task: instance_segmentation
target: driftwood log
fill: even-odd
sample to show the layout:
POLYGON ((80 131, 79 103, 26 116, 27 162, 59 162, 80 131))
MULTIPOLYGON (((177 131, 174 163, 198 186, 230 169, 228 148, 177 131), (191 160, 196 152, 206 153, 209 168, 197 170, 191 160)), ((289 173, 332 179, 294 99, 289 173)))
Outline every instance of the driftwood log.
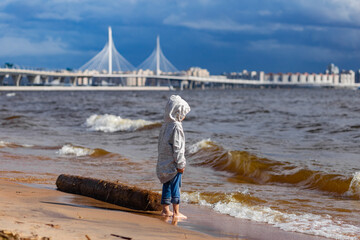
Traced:
POLYGON ((138 210, 149 211, 157 211, 161 210, 161 195, 153 192, 135 187, 130 186, 123 184, 100 180, 98 179, 82 177, 78 176, 66 175, 62 174, 57 178, 56 185, 58 190, 69 193, 77 194, 90 197, 99 200, 125 207, 138 210))

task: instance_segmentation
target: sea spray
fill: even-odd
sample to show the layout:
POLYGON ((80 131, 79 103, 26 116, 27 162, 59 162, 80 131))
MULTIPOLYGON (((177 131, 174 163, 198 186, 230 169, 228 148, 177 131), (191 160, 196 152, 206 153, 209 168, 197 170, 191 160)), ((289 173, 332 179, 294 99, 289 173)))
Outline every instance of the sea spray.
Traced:
POLYGON ((85 126, 89 127, 89 130, 94 131, 99 131, 109 133, 121 131, 132 132, 130 131, 135 131, 139 129, 141 129, 149 125, 154 125, 155 123, 153 122, 140 119, 136 120, 126 119, 119 117, 121 116, 109 115, 110 114, 101 115, 93 114, 88 118, 86 119, 85 126))
POLYGON ((80 157, 89 156, 93 157, 114 156, 114 154, 107 151, 103 149, 99 148, 92 149, 90 148, 80 146, 76 146, 69 144, 65 144, 67 145, 62 146, 62 148, 57 151, 56 154, 63 157, 67 157, 71 156, 80 157))
POLYGON ((354 173, 353 177, 349 186, 349 190, 348 191, 345 195, 350 196, 358 196, 356 197, 360 198, 360 172, 355 172, 357 173, 354 173))
POLYGON ((190 154, 193 154, 197 152, 201 149, 207 148, 211 147, 211 144, 212 142, 210 138, 206 139, 204 139, 200 141, 196 142, 196 143, 191 145, 188 150, 190 154))
POLYGON ((60 149, 56 152, 58 155, 63 156, 74 156, 79 157, 91 155, 95 152, 93 149, 85 148, 83 147, 73 146, 69 144, 66 144, 60 149))

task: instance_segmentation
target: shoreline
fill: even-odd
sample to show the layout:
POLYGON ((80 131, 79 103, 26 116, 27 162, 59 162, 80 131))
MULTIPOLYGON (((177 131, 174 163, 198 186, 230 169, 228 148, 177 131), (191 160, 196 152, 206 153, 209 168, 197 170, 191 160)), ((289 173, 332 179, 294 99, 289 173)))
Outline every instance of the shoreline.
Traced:
POLYGON ((264 239, 277 240, 281 239, 304 240, 325 240, 326 238, 298 233, 284 231, 267 224, 253 222, 235 218, 212 211, 208 208, 184 203, 181 207, 182 212, 190 218, 186 221, 174 223, 171 218, 164 219, 159 213, 138 211, 99 201, 88 197, 65 193, 49 188, 42 188, 33 184, 20 184, 0 179, 0 193, 2 197, 0 201, 0 231, 4 230, 18 234, 22 237, 49 237, 54 240, 61 239, 119 239, 117 236, 133 239, 193 239, 197 240, 210 239, 264 239))
POLYGON ((126 211, 110 204, 105 205, 101 202, 90 198, 65 193, 55 190, 30 187, 12 182, 0 180, 0 223, 0 231, 4 231, 9 232, 33 239, 49 238, 53 240, 72 239, 140 239, 193 239, 197 240, 214 239, 219 239, 206 234, 174 226, 165 222, 160 219, 160 214, 156 212, 150 212, 135 214, 133 210, 126 211), (93 208, 90 203, 99 205, 93 208), (155 216, 149 218, 146 214, 155 216))
POLYGON ((149 86, 141 87, 133 86, 135 87, 125 86, 0 86, 0 92, 3 91, 3 92, 8 91, 167 91, 172 90, 167 86, 149 86))

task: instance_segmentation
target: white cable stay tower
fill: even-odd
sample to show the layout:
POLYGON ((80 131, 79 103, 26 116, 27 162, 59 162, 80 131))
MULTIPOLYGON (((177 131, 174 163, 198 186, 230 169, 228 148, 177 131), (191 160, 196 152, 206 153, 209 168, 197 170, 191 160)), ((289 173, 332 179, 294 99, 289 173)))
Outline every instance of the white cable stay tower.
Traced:
POLYGON ((165 56, 162 51, 160 47, 160 39, 158 35, 157 37, 157 42, 156 47, 149 57, 142 63, 137 67, 137 69, 150 70, 155 71, 156 75, 160 75, 162 71, 163 72, 179 72, 175 66, 171 64, 171 63, 165 56))
POLYGON ((85 64, 78 69, 82 71, 89 70, 95 70, 100 72, 105 71, 110 75, 114 72, 122 72, 131 71, 136 68, 130 63, 119 53, 115 47, 112 37, 112 30, 110 26, 108 28, 108 41, 103 49, 95 56, 85 64))

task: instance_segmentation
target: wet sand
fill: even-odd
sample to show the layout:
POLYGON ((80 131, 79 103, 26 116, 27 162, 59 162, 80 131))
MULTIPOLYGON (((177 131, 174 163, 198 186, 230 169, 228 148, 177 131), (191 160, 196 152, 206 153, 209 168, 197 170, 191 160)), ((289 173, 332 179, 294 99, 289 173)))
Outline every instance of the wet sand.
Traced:
POLYGON ((297 233, 286 232, 266 224, 255 223, 216 213, 206 208, 192 205, 183 204, 181 210, 190 218, 186 221, 174 223, 171 218, 165 219, 156 212, 145 212, 137 211, 102 202, 91 198, 65 193, 51 189, 38 188, 22 185, 8 181, 0 180, 0 230, 5 230, 17 233, 24 237, 48 237, 54 240, 59 239, 185 239, 275 239, 286 239, 301 240, 308 239, 315 240, 326 239, 319 237, 297 233))
MULTIPOLYGON (((189 230, 169 224, 159 219, 129 212, 110 209, 89 207, 85 205, 71 204, 67 199, 72 199, 72 195, 49 189, 34 188, 6 181, 0 180, 0 230, 5 230, 18 233, 22 237, 48 237, 53 240, 62 239, 162 239, 217 239, 208 235, 194 231, 189 230)), ((78 200, 86 204, 86 201, 92 202, 94 200, 79 196, 75 196, 78 200)), ((158 213, 150 213, 155 215, 158 213)))

